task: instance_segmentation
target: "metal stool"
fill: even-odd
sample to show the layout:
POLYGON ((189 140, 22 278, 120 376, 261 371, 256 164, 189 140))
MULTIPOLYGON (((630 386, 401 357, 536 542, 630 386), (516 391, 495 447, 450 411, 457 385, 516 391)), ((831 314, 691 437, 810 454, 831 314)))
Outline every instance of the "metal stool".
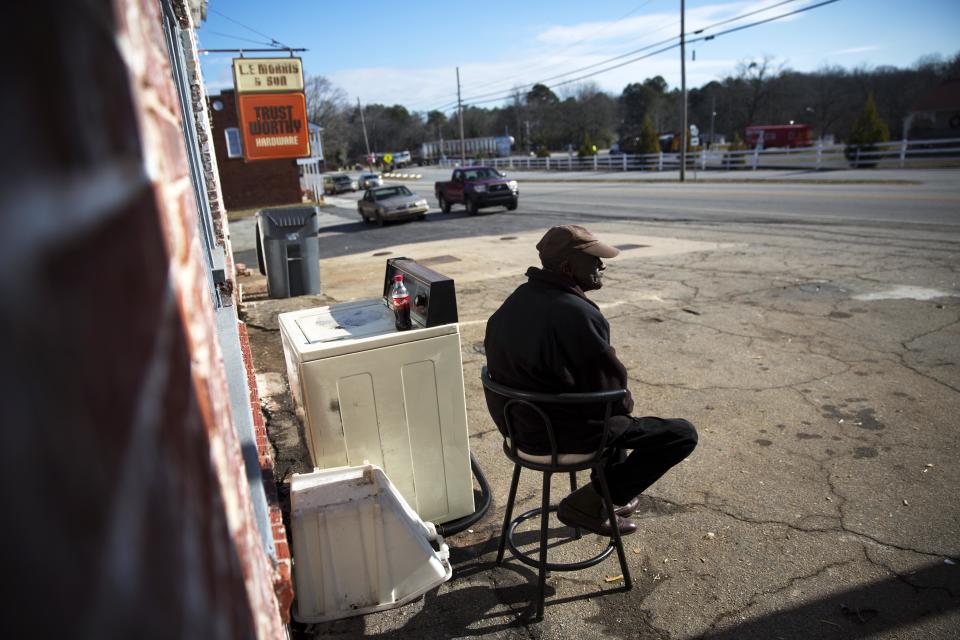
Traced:
MULTIPOLYGON (((515 464, 499 545, 497 564, 502 564, 505 545, 509 545, 512 555, 525 564, 538 569, 539 577, 536 619, 543 620, 546 572, 551 571, 576 571, 596 565, 606 559, 613 551, 617 551, 624 581, 624 590, 631 590, 632 582, 619 530, 614 524, 608 546, 599 554, 583 561, 571 563, 552 563, 547 561, 547 545, 549 514, 559 507, 550 504, 550 484, 553 473, 569 473, 571 491, 577 490, 576 471, 593 469, 601 487, 601 493, 607 514, 614 514, 614 507, 603 472, 607 459, 616 452, 606 446, 613 403, 625 398, 626 390, 580 393, 547 394, 516 390, 494 382, 484 366, 481 375, 483 385, 486 391, 508 399, 503 409, 507 433, 503 446, 505 455, 515 464), (559 454, 551 420, 539 405, 547 404, 584 404, 605 405, 601 444, 595 452, 583 454, 559 454), (511 409, 526 407, 542 420, 551 448, 551 455, 529 454, 517 448, 513 430, 511 409), (542 506, 511 518, 522 467, 543 473, 542 506), (521 523, 540 514, 539 559, 535 559, 517 549, 513 539, 514 532, 521 523)), ((575 539, 582 537, 579 528, 575 528, 575 539)))

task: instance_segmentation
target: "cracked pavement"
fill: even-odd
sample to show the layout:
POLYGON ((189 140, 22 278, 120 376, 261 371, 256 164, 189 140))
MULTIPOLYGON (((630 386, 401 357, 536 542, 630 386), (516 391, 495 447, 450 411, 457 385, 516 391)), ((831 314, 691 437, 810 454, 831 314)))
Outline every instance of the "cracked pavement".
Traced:
MULTIPOLYGON (((416 258, 453 254, 461 261, 435 267, 456 278, 471 447, 492 487, 493 503, 488 515, 470 530, 448 539, 456 568, 453 580, 405 607, 360 618, 294 628, 295 637, 688 638, 953 638, 960 623, 960 485, 956 424, 960 394, 960 232, 952 226, 761 223, 667 222, 607 219, 584 222, 603 240, 644 245, 609 261, 604 288, 592 294, 610 321, 613 343, 630 372, 637 414, 687 418, 698 427, 701 442, 693 455, 652 487, 635 516, 639 531, 623 539, 635 585, 631 592, 619 592, 615 556, 591 569, 548 577, 545 621, 527 625, 523 616, 535 593, 536 573, 514 559, 493 565, 511 469, 500 450, 500 437, 486 412, 479 377, 485 320, 537 259, 531 243, 549 225, 573 221, 565 215, 529 217, 494 215, 388 227, 367 245, 320 262, 325 295, 282 301, 258 300, 259 275, 240 280, 251 294, 243 306, 254 352, 279 478, 309 469, 296 416, 287 395, 275 313, 281 310, 377 296, 384 257, 372 258, 374 248, 416 258), (895 297, 894 286, 933 290, 943 295, 924 299, 895 297), (496 269, 476 260, 498 244, 496 269), (462 227, 457 240, 444 224, 462 227)), ((596 552, 601 539, 588 533, 581 541, 568 540, 570 530, 551 520, 551 561, 570 561, 596 552)), ((522 473, 515 514, 534 507, 539 501, 539 474, 522 473)), ((332 246, 355 241, 349 224, 320 239, 332 246)), ((532 550, 536 537, 529 525, 516 535, 522 547, 532 550)), ((553 498, 559 500, 567 483, 556 477, 553 498)))

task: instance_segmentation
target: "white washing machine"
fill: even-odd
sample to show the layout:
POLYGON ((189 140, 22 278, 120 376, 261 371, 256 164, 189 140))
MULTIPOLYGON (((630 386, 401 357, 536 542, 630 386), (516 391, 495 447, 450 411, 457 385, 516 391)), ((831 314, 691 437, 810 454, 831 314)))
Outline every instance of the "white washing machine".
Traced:
POLYGON ((308 448, 317 468, 363 465, 365 461, 381 467, 411 507, 423 520, 443 523, 475 512, 459 334, 452 280, 405 258, 388 261, 384 284, 384 297, 280 314, 279 320, 291 391, 304 426, 308 448), (393 273, 402 273, 411 297, 412 330, 396 331, 393 313, 385 303, 393 273))

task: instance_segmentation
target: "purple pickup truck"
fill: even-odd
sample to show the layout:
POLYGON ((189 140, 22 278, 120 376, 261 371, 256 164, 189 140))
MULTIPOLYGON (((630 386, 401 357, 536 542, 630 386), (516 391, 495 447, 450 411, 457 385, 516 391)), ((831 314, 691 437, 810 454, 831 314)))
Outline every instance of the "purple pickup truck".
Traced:
POLYGON ((504 206, 509 210, 517 209, 519 194, 517 181, 508 179, 506 175, 493 168, 480 166, 454 169, 452 176, 450 181, 435 183, 435 193, 441 210, 445 213, 449 212, 452 204, 464 204, 469 214, 474 215, 482 208, 494 206, 504 206))

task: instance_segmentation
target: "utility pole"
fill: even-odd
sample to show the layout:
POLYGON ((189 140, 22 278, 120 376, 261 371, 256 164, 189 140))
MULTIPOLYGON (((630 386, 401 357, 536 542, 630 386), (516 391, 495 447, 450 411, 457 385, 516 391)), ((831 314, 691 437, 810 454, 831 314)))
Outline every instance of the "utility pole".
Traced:
POLYGON ((446 161, 445 146, 442 131, 442 127, 440 123, 437 123, 437 129, 439 138, 440 150, 440 157, 441 161, 446 161))
POLYGON ((464 133, 463 116, 461 96, 461 91, 459 71, 459 66, 456 68, 458 101, 458 115, 460 134, 461 167, 465 165, 465 146, 464 133))
POLYGON ((515 102, 515 106, 517 142, 517 150, 522 146, 522 128, 521 124, 520 101, 520 92, 516 89, 514 94, 515 102))
POLYGON ((685 181, 686 150, 688 133, 687 115, 687 95, 685 69, 685 0, 681 0, 681 29, 680 40, 681 62, 681 88, 682 110, 682 126, 680 138, 680 170, 679 179, 681 183, 685 181))
POLYGON ((358 109, 360 113, 361 120, 367 156, 368 164, 370 163, 370 155, 371 155, 365 122, 363 111, 359 97, 357 98, 358 104, 358 109))
POLYGON ((715 131, 714 126, 715 122, 716 110, 716 96, 713 94, 712 99, 711 115, 710 134, 710 144, 711 148, 715 143, 715 139, 714 137, 715 131))

